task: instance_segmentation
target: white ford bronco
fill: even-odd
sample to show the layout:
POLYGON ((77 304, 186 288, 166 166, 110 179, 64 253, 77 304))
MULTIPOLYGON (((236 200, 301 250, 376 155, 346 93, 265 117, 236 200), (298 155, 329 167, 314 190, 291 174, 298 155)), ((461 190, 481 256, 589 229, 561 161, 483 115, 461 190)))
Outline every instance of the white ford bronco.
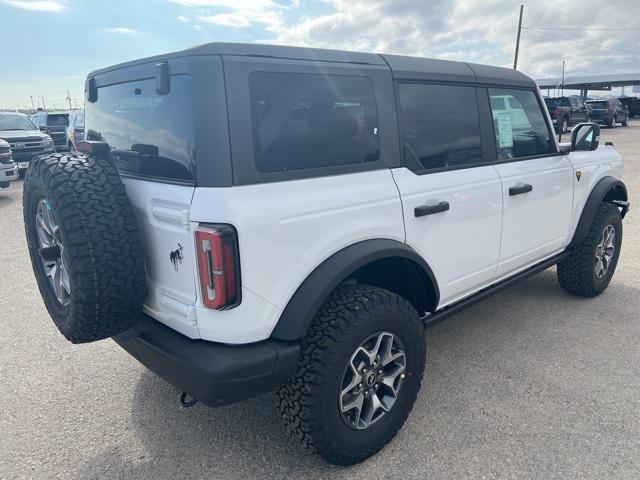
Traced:
POLYGON ((144 365, 180 389, 184 405, 197 400, 216 407, 277 389, 281 415, 293 434, 331 463, 346 465, 364 460, 389 442, 406 420, 419 391, 425 365, 425 328, 515 282, 555 265, 561 287, 574 294, 591 298, 603 292, 613 276, 621 249, 622 220, 628 208, 621 158, 610 145, 599 146, 599 126, 587 122, 574 127, 570 144, 558 144, 547 109, 533 80, 515 70, 422 58, 262 45, 210 44, 91 72, 86 81, 86 142, 80 144, 81 153, 41 155, 29 165, 24 190, 24 218, 31 259, 40 291, 57 328, 74 344, 111 337, 144 365))

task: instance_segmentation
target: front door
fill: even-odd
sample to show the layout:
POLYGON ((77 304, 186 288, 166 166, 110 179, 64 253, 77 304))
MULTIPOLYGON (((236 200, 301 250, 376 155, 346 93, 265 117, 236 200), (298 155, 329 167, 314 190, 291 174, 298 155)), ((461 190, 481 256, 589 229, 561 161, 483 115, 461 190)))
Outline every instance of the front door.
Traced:
POLYGON ((494 278, 498 259, 502 209, 502 186, 495 167, 483 163, 476 87, 411 83, 399 83, 398 88, 405 161, 406 167, 391 170, 401 195, 406 232, 406 242, 428 262, 438 280, 440 292, 440 307, 466 295, 494 278))
POLYGON ((502 275, 521 269, 561 250, 566 246, 569 231, 573 198, 574 173, 572 165, 567 157, 559 153, 537 93, 533 90, 488 88, 492 107, 494 98, 514 97, 517 101, 510 104, 520 106, 525 123, 511 123, 507 118, 494 122, 496 142, 496 168, 501 178, 503 213, 501 246, 497 274, 502 275))

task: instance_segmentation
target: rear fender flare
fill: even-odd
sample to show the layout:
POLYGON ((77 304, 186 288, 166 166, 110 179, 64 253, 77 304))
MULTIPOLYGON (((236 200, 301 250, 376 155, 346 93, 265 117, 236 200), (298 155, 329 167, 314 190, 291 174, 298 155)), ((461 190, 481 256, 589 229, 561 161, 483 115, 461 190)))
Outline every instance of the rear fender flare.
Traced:
POLYGON ((359 242, 351 245, 339 251, 328 258, 311 272, 298 288, 284 309, 276 326, 271 334, 271 338, 288 341, 300 340, 306 333, 317 311, 332 292, 355 272, 362 267, 374 261, 386 258, 404 258, 410 260, 423 269, 432 284, 435 297, 434 310, 439 301, 439 289, 434 275, 430 267, 422 257, 406 244, 391 239, 373 239, 359 242))

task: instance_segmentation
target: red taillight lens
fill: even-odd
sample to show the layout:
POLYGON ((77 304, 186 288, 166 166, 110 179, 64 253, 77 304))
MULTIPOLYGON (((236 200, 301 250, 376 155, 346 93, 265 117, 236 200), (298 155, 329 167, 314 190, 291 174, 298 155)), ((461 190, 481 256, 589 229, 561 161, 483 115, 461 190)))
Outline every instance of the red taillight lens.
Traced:
POLYGON ((240 284, 238 246, 236 230, 231 226, 227 225, 211 225, 207 226, 200 226, 195 232, 195 236, 202 301, 206 307, 219 310, 236 306, 240 303, 240 284))
POLYGON ((561 109, 558 107, 556 107, 554 111, 554 114, 556 117, 560 115, 561 109))

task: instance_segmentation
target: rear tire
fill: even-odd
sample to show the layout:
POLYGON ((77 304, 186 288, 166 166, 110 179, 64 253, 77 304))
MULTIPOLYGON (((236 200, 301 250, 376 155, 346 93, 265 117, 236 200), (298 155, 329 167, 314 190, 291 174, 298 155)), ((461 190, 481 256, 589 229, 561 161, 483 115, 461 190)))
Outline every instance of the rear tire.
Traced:
POLYGON ((424 326, 413 306, 403 298, 389 291, 366 285, 358 285, 339 289, 330 296, 320 309, 303 341, 297 370, 278 391, 280 412, 290 432, 305 446, 314 449, 324 460, 337 465, 349 465, 361 462, 384 447, 403 425, 412 408, 420 388, 425 364, 426 348, 424 326), (394 356, 381 352, 403 352, 404 366, 384 362, 394 356), (374 397, 385 405, 388 411, 378 408, 374 397), (363 401, 359 407, 349 408, 359 400, 363 401), (379 362, 363 354, 365 350, 379 362), (386 386, 390 383, 395 394, 386 386), (374 344, 381 347, 376 350, 374 344))
POLYGON ((625 117, 625 120, 620 124, 624 127, 628 126, 629 121, 629 117, 625 117))
POLYGON ((107 338, 128 329, 139 320, 142 313, 142 303, 146 292, 143 253, 135 217, 117 170, 108 158, 71 153, 42 156, 33 159, 28 169, 24 185, 23 210, 28 247, 35 276, 46 307, 60 332, 73 343, 83 343, 107 338))
POLYGON ((622 243, 622 224, 620 212, 616 206, 604 201, 600 206, 587 236, 582 243, 574 248, 568 257, 557 265, 557 274, 561 287, 568 292, 583 297, 595 297, 604 291, 610 282, 616 268, 622 243), (611 232, 612 227, 614 237, 611 246, 613 250, 610 257, 605 262, 603 257, 607 256, 606 235, 607 231, 611 232), (602 272, 601 267, 607 268, 602 272))
POLYGON ((615 128, 616 127, 617 119, 614 117, 610 123, 607 125, 611 128, 615 128))

